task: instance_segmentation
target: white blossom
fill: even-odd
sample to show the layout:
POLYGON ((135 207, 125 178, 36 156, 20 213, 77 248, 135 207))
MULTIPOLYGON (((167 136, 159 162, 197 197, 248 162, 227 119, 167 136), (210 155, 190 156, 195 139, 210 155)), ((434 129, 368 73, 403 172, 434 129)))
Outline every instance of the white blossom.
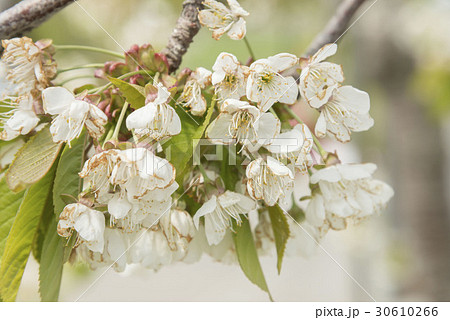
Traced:
POLYGON ((94 156, 87 161, 80 173, 80 177, 84 178, 88 187, 93 191, 98 202, 107 205, 112 218, 112 222, 125 229, 133 230, 145 220, 157 221, 161 215, 168 211, 172 204, 171 194, 178 189, 178 185, 175 181, 176 172, 174 167, 165 159, 158 157, 145 148, 133 148, 124 150, 108 150, 94 156))
POLYGON ((209 28, 213 33, 213 39, 219 40, 222 35, 226 33, 232 40, 239 40, 245 37, 246 31, 246 23, 244 18, 250 14, 242 8, 237 0, 227 0, 229 6, 229 10, 226 6, 219 2, 214 0, 205 0, 203 3, 205 9, 199 11, 198 17, 201 24, 209 28))
POLYGON ((212 142, 216 144, 223 144, 240 143, 244 146, 251 145, 249 146, 261 145, 273 139, 280 129, 280 121, 270 113, 262 113, 257 107, 250 105, 248 102, 232 99, 225 100, 220 109, 220 113, 216 119, 210 124, 206 131, 206 137, 212 142))
POLYGON ((241 65, 235 56, 229 53, 222 52, 217 58, 213 66, 212 83, 215 87, 215 91, 221 101, 228 99, 239 99, 245 95, 246 85, 246 80, 248 72, 248 67, 241 65))
POLYGON ((44 111, 49 114, 57 116, 53 120, 50 129, 54 142, 67 142, 70 146, 70 141, 76 138, 80 135, 85 124, 89 134, 95 139, 99 139, 104 132, 104 126, 107 122, 107 116, 97 107, 85 101, 76 99, 70 91, 62 87, 51 87, 43 90, 42 95, 44 111))
POLYGON ((305 124, 298 124, 291 130, 277 135, 270 144, 265 146, 266 149, 281 159, 289 159, 292 165, 301 172, 306 172, 308 168, 312 165, 312 158, 310 154, 314 143, 310 130, 305 124))
POLYGON ((181 122, 179 117, 173 107, 168 104, 170 98, 170 94, 166 88, 160 83, 157 84, 158 90, 157 96, 154 101, 147 104, 145 106, 134 111, 127 117, 126 122, 127 128, 135 133, 139 137, 143 137, 147 136, 154 140, 160 140, 166 137, 177 135, 181 132, 181 122))
POLYGON ((381 181, 373 179, 372 175, 376 169, 376 165, 369 163, 367 164, 339 164, 325 168, 314 173, 310 178, 310 182, 319 186, 314 192, 305 212, 307 221, 312 225, 319 228, 323 234, 329 228, 337 230, 345 229, 349 221, 356 223, 372 215, 380 212, 386 205, 389 200, 393 195, 392 187, 381 181))
POLYGON ((350 86, 343 86, 336 89, 333 93, 328 102, 319 109, 321 113, 317 121, 315 129, 316 136, 320 138, 325 136, 327 133, 331 135, 341 142, 348 142, 352 131, 356 132, 365 131, 371 128, 374 123, 373 119, 369 116, 370 104, 370 99, 368 94, 350 86))
POLYGON ((232 219, 236 221, 237 224, 240 224, 242 220, 241 215, 245 215, 250 211, 254 209, 256 204, 253 200, 239 193, 228 191, 224 191, 226 192, 217 196, 214 195, 207 201, 198 210, 194 216, 194 223, 197 229, 199 228, 200 218, 204 216, 205 222, 205 232, 207 240, 210 245, 217 245, 223 240, 227 229, 232 228, 232 219))
POLYGON ((248 165, 246 170, 247 184, 247 190, 251 197, 256 200, 263 200, 267 206, 272 206, 276 204, 279 199, 293 187, 294 181, 294 174, 288 167, 272 157, 268 156, 266 161, 261 158, 254 160, 248 165))
POLYGON ((183 91, 178 100, 179 103, 185 107, 189 108, 191 113, 195 116, 202 116, 205 112, 207 107, 205 98, 202 95, 201 90, 205 88, 211 81, 212 72, 202 67, 196 69, 190 76, 190 78, 185 85, 183 91))
POLYGON ((337 44, 328 44, 323 47, 314 55, 305 61, 301 61, 302 70, 300 76, 299 87, 301 95, 308 103, 311 107, 318 108, 325 104, 329 99, 335 89, 339 87, 340 83, 344 81, 343 71, 341 66, 330 62, 323 62, 325 59, 335 54, 337 50, 337 44))
MULTIPOLYGON (((1 59, 3 67, 6 72, 5 79, 8 83, 7 90, 3 92, 8 96, 17 96, 28 95, 34 90, 41 90, 48 86, 49 82, 48 76, 42 62, 43 57, 41 51, 38 46, 36 46, 30 38, 24 37, 20 38, 15 38, 8 40, 2 40, 2 44, 4 48, 4 52, 1 59)), ((4 94, 0 99, 5 99, 5 94, 4 94)))
POLYGON ((91 251, 102 253, 103 252, 104 242, 105 218, 103 213, 92 209, 80 203, 74 203, 66 206, 60 215, 58 226, 58 234, 63 237, 67 237, 71 235, 73 228, 77 231, 79 237, 91 251))
POLYGON ((21 135, 29 134, 38 124, 40 120, 35 113, 33 106, 33 98, 29 95, 27 96, 22 96, 18 98, 13 98, 8 102, 0 103, 0 106, 8 110, 0 114, 0 127, 2 130, 0 133, 0 139, 2 140, 9 141, 21 135))
POLYGON ((250 72, 247 83, 246 90, 246 94, 249 100, 257 103, 260 109, 264 112, 268 110, 277 101, 288 104, 292 104, 297 100, 298 92, 298 88, 294 78, 290 76, 285 77, 279 73, 294 66, 298 63, 298 58, 294 55, 287 53, 281 53, 266 59, 261 59, 254 62, 250 65, 250 72))
POLYGON ((96 269, 100 267, 108 266, 108 267, 112 265, 115 271, 119 272, 123 272, 126 267, 128 259, 129 238, 130 236, 119 229, 105 228, 104 235, 104 244, 102 252, 95 252, 91 250, 83 243, 78 247, 77 252, 90 266, 92 269, 96 269))

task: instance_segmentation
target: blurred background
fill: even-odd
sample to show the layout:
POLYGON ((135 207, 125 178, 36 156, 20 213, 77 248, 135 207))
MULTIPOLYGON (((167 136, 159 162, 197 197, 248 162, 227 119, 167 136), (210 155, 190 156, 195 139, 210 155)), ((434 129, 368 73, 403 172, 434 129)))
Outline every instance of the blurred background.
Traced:
MULTIPOLYGON (((378 301, 450 301, 450 157, 450 0, 378 0, 341 39, 337 55, 329 60, 343 65, 347 83, 368 92, 371 97, 371 114, 375 121, 375 127, 368 132, 354 134, 352 143, 341 145, 328 141, 323 142, 328 150, 336 150, 344 162, 375 162, 379 168, 376 176, 392 185, 396 193, 385 212, 357 227, 350 227, 345 231, 329 233, 322 244, 326 252, 320 248, 309 258, 286 257, 281 275, 277 276, 275 256, 262 258, 262 266, 275 301, 370 301, 369 293, 378 301)), ((237 265, 222 265, 205 255, 199 263, 188 265, 181 263, 165 267, 158 272, 134 267, 121 274, 109 271, 90 287, 104 270, 90 271, 83 265, 65 267, 60 301, 73 301, 81 296, 80 301, 268 301, 267 295, 247 280, 237 265)), ((133 44, 151 43, 157 50, 164 48, 181 9, 182 0, 100 0, 96 1, 80 0, 80 4, 118 41, 120 47, 76 4, 69 6, 29 34, 33 39, 52 38, 56 44, 90 45, 121 51, 120 46, 127 49, 133 44)), ((247 19, 247 36, 258 59, 282 52, 289 52, 300 56, 333 14, 340 0, 241 0, 241 5, 251 14, 247 19)), ((216 42, 207 29, 201 29, 184 58, 182 66, 211 68, 218 54, 223 51, 231 52, 244 62, 249 58, 244 42, 228 40, 227 36, 216 42)), ((38 264, 30 257, 17 300, 38 301, 38 264)), ((59 53, 56 57, 61 68, 104 61, 104 56, 87 53, 59 53)), ((296 109, 313 126, 316 115, 302 104, 296 109)), ((19 1, 0 0, 0 9, 5 9, 19 1)), ((84 78, 65 83, 73 87, 92 79, 84 78)), ((369 0, 356 14, 355 19, 375 0, 369 0)), ((91 77, 90 71, 79 71, 79 77, 91 77)))

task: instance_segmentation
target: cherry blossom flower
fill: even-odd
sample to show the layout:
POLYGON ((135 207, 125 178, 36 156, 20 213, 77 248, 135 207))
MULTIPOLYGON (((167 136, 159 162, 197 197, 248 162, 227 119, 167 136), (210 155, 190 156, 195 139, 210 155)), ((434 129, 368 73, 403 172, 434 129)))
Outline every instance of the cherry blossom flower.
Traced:
POLYGON ((157 221, 161 215, 169 210, 172 204, 171 194, 178 189, 178 185, 175 181, 176 172, 174 167, 165 159, 158 157, 145 148, 134 148, 123 150, 108 150, 94 156, 86 162, 79 176, 85 179, 87 186, 94 192, 97 202, 108 205, 108 211, 111 215, 113 223, 118 225, 127 230, 133 230, 146 219, 157 221))
POLYGON ((205 222, 205 232, 207 240, 210 245, 217 245, 224 239, 226 230, 232 227, 232 218, 238 224, 240 224, 242 220, 241 215, 245 215, 250 211, 254 209, 256 204, 253 200, 239 193, 228 191, 224 191, 226 192, 217 196, 215 194, 198 209, 194 216, 194 223, 197 229, 199 228, 200 218, 204 216, 205 222))
POLYGON ((97 107, 85 101, 77 100, 70 91, 62 87, 51 87, 43 90, 42 95, 44 111, 51 115, 56 115, 52 122, 50 129, 54 142, 66 142, 70 145, 71 141, 80 135, 84 125, 85 125, 88 132, 94 139, 98 139, 104 134, 104 126, 107 122, 107 116, 97 107))
POLYGON ((266 160, 259 158, 253 161, 248 165, 246 170, 247 184, 247 190, 251 197, 256 200, 264 200, 264 203, 268 206, 272 206, 276 204, 279 199, 293 187, 294 181, 294 174, 288 167, 272 157, 268 156, 266 160))
POLYGON ((247 102, 233 99, 226 99, 221 107, 219 116, 209 125, 206 131, 206 137, 212 142, 216 144, 230 144, 234 142, 240 143, 244 146, 251 145, 260 145, 273 139, 280 129, 280 121, 270 113, 263 113, 257 108, 251 105, 247 102))
POLYGON ((80 203, 74 203, 66 206, 60 215, 58 226, 58 234, 63 237, 69 237, 72 233, 72 229, 76 230, 80 239, 83 241, 90 250, 101 253, 103 252, 104 242, 105 218, 103 213, 92 209, 80 203))
POLYGON ((248 67, 241 65, 235 56, 229 53, 222 52, 217 58, 212 68, 213 72, 212 77, 212 83, 215 87, 215 91, 221 101, 228 99, 239 99, 245 95, 246 85, 246 80, 248 72, 248 67))
POLYGON ((4 129, 0 133, 0 139, 2 140, 9 141, 21 135, 29 134, 38 124, 40 120, 35 113, 33 107, 33 100, 31 96, 23 96, 19 98, 14 98, 8 102, 0 103, 1 106, 10 110, 0 113, 0 128, 4 129))
POLYGON ((104 232, 104 244, 102 252, 95 252, 91 250, 83 243, 78 247, 77 252, 90 266, 93 270, 105 266, 113 266, 114 270, 118 272, 123 272, 125 269, 127 264, 129 252, 128 253, 129 243, 129 235, 121 230, 107 227, 104 232))
POLYGON ((213 33, 213 39, 219 40, 222 35, 226 33, 232 40, 239 40, 245 37, 246 31, 246 23, 244 18, 250 14, 242 8, 237 0, 227 0, 229 6, 229 10, 226 6, 219 2, 214 0, 206 0, 203 2, 205 9, 199 11, 198 17, 201 24, 209 28, 213 33))
POLYGON ((186 83, 182 93, 177 101, 185 107, 189 108, 191 113, 195 116, 202 116, 205 112, 207 107, 205 98, 202 95, 201 90, 205 88, 211 81, 212 72, 202 67, 196 69, 190 76, 190 80, 186 83))
POLYGON ((327 103, 334 90, 339 87, 340 83, 344 81, 343 71, 341 66, 330 62, 323 62, 325 59, 335 54, 337 50, 337 44, 328 44, 323 47, 314 55, 308 59, 301 61, 302 70, 300 76, 299 87, 301 95, 308 103, 311 107, 318 108, 327 103))
POLYGON ((170 94, 166 88, 160 83, 157 84, 158 90, 157 96, 154 101, 147 104, 143 107, 136 110, 129 115, 126 120, 126 124, 127 128, 135 133, 139 137, 143 137, 147 136, 154 140, 160 140, 166 137, 177 135, 181 132, 181 122, 179 117, 173 107, 172 107, 167 103, 170 98, 170 94))
POLYGON ((4 51, 1 61, 6 72, 5 80, 9 82, 8 86, 7 95, 21 96, 30 94, 34 90, 41 91, 49 85, 50 78, 56 75, 56 65, 47 65, 43 63, 45 58, 40 49, 30 38, 23 37, 21 38, 15 38, 8 40, 2 40, 4 51))
POLYGON ((307 221, 312 225, 319 228, 323 234, 329 228, 337 230, 345 229, 349 221, 356 223, 372 215, 380 212, 394 194, 392 188, 384 182, 373 179, 372 175, 376 169, 376 165, 369 163, 367 164, 339 164, 325 168, 316 172, 311 176, 310 181, 313 184, 317 184, 319 188, 313 192, 312 198, 305 212, 307 221))
POLYGON ((331 135, 337 140, 341 142, 346 142, 350 141, 350 136, 352 131, 357 132, 365 131, 373 127, 374 121, 369 115, 370 105, 370 99, 368 94, 350 86, 336 88, 328 102, 319 109, 321 113, 317 121, 315 129, 316 136, 320 138, 325 136, 327 133, 331 135))
POLYGON ((266 59, 261 59, 254 62, 250 65, 250 74, 247 81, 246 94, 249 100, 256 102, 261 110, 265 112, 277 101, 288 104, 292 104, 297 100, 298 92, 298 88, 294 78, 290 76, 285 77, 280 74, 281 72, 294 66, 298 63, 298 58, 294 55, 287 53, 281 53, 266 59))
POLYGON ((297 124, 292 130, 279 134, 269 145, 263 146, 273 154, 282 159, 289 159, 292 165, 301 172, 306 172, 308 168, 312 165, 312 158, 310 154, 314 143, 310 130, 305 124, 297 124))

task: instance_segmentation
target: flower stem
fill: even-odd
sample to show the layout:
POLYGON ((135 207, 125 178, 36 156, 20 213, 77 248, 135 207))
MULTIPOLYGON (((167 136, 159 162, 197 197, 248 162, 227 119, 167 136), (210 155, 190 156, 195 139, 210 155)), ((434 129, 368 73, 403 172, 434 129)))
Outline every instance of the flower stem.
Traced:
POLYGON ((101 53, 119 58, 123 59, 125 58, 124 54, 101 48, 87 46, 75 45, 54 45, 54 46, 57 51, 62 50, 78 50, 94 52, 101 53))
POLYGON ((74 70, 77 70, 91 68, 100 68, 104 67, 104 64, 88 64, 86 65, 78 66, 65 69, 58 70, 58 74, 74 70))
MULTIPOLYGON (((320 155, 324 161, 327 155, 327 151, 323 149, 323 148, 320 143, 320 142, 317 137, 313 134, 312 135, 313 139, 316 146, 320 155)), ((287 105, 283 105, 283 107, 290 115, 293 118, 301 124, 305 124, 303 122, 298 115, 293 112, 291 108, 290 109, 287 105)))
POLYGON ((118 140, 118 136, 123 120, 127 109, 129 105, 128 102, 125 102, 123 106, 116 125, 113 135, 111 139, 116 141, 118 140))
POLYGON ((249 52, 250 56, 253 61, 255 61, 255 56, 253 51, 247 38, 248 37, 244 37, 243 39, 249 52))

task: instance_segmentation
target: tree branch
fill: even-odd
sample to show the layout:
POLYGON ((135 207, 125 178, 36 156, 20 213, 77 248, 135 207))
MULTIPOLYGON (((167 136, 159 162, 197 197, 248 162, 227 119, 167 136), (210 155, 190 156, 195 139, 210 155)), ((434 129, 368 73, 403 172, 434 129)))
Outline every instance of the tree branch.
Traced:
POLYGON ((185 0, 183 3, 183 8, 181 14, 176 23, 176 25, 169 39, 168 44, 162 52, 165 54, 168 60, 170 73, 177 70, 181 63, 182 59, 194 37, 198 32, 201 27, 198 18, 198 10, 203 8, 202 0, 185 0))
POLYGON ((305 54, 307 56, 313 55, 315 53, 322 47, 326 44, 333 43, 339 39, 343 34, 346 30, 352 17, 358 9, 366 0, 344 0, 339 6, 334 16, 330 20, 323 30, 317 35, 308 48, 305 54))
POLYGON ((8 39, 22 34, 23 32, 28 31, 38 26, 67 5, 73 2, 73 0, 24 0, 14 6, 0 13, 0 39, 8 39))

